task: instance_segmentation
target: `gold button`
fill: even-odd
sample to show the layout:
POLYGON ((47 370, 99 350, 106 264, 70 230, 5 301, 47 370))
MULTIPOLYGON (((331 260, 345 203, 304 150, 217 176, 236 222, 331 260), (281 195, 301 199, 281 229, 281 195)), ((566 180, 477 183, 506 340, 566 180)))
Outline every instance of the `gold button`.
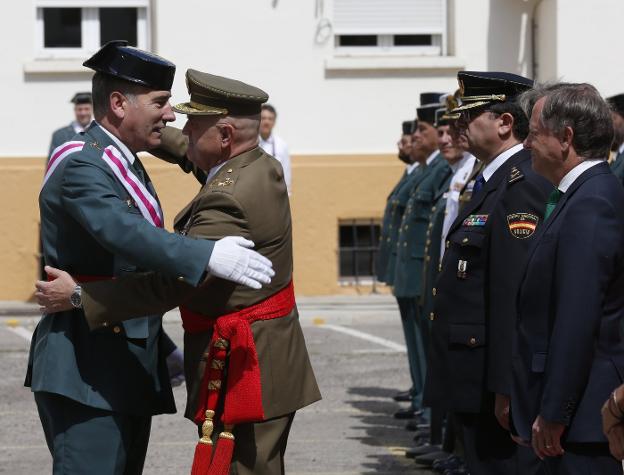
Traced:
POLYGON ((102 325, 102 327, 108 327, 109 323, 110 322, 104 322, 100 325, 102 325))
POLYGON ((432 295, 435 296, 436 296, 437 292, 437 289, 434 287, 432 290, 432 295))
POLYGON ((404 227, 405 231, 406 230, 408 229, 408 225, 406 224, 404 227))
POLYGON ((447 240, 445 245, 447 249, 450 247, 450 242, 451 241, 447 240))
POLYGON ((434 312, 431 312, 429 316, 430 321, 433 321, 435 319, 435 315, 434 312))
POLYGON ((231 168, 227 170, 227 173, 232 173, 233 172, 233 168, 232 170, 231 168))
POLYGON ((462 238, 462 243, 466 243, 470 240, 468 238, 464 238, 463 240, 462 238))
POLYGON ((438 271, 441 272, 442 268, 442 264, 440 263, 439 262, 438 271))
POLYGON ((390 237, 389 237, 385 240, 388 242, 390 242, 390 237))
POLYGON ((182 276, 178 276, 180 277, 177 277, 177 280, 181 282, 184 282, 185 280, 186 279, 182 276))
POLYGON ((430 260, 430 256, 428 255, 425 257, 425 261, 428 262, 430 260))
POLYGON ((427 246, 431 244, 431 240, 429 238, 428 240, 427 238, 426 243, 427 246))
POLYGON ((431 208, 433 209, 430 211, 435 212, 436 211, 436 207, 435 206, 431 208))
POLYGON ((429 223, 428 228, 429 230, 432 229, 433 224, 431 223, 429 223))
POLYGON ((477 341, 478 340, 474 337, 471 337, 469 341, 470 345, 472 346, 476 345, 477 341))
POLYGON ((407 247, 407 242, 404 242, 403 245, 405 247, 407 247))
POLYGON ((114 333, 119 334, 121 332, 121 328, 119 326, 115 326, 114 328, 113 326, 113 331, 114 333))

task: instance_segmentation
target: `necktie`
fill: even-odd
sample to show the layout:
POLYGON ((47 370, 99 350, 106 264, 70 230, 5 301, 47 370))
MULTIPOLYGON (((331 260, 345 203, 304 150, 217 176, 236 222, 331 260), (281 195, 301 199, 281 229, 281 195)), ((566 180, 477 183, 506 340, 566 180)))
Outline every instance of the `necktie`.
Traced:
POLYGON ((550 194, 547 202, 544 217, 545 222, 553 212, 563 193, 559 189, 555 188, 550 194))
POLYGON ((473 196, 477 194, 483 187, 485 184, 485 180, 483 176, 484 175, 480 173, 477 177, 473 187, 473 196))

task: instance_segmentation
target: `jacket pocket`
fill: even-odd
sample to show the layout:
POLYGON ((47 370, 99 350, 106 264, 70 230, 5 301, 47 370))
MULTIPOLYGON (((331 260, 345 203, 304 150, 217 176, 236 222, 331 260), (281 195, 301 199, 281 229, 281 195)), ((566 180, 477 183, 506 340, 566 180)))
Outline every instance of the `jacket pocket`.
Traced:
POLYGON ((449 330, 449 343, 452 345, 459 345, 471 348, 476 348, 485 346, 486 342, 486 338, 485 325, 477 324, 451 324, 449 330))

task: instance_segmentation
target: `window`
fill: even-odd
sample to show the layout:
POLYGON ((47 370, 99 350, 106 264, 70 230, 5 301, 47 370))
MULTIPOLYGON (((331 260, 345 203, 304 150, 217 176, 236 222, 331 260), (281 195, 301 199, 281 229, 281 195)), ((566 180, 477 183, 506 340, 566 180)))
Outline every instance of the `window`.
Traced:
POLYGON ((334 0, 334 14, 333 21, 336 53, 349 54, 412 54, 437 56, 446 55, 446 4, 446 0, 334 0))
POLYGON ((37 58, 87 58, 108 41, 119 39, 127 40, 130 45, 149 50, 149 0, 36 0, 37 28, 37 58))
POLYGON ((379 221, 374 219, 368 220, 343 220, 339 222, 339 274, 341 281, 361 283, 362 279, 371 282, 375 273, 375 264, 376 256, 379 244, 380 226, 379 221))

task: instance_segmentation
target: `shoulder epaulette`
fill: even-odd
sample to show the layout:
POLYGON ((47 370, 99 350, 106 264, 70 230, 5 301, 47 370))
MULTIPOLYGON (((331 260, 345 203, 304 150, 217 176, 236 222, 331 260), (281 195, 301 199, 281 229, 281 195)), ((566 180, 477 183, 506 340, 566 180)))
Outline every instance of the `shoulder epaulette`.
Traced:
POLYGON ((512 167, 508 182, 509 184, 514 183, 520 180, 524 177, 523 173, 515 166, 513 167, 512 167))

